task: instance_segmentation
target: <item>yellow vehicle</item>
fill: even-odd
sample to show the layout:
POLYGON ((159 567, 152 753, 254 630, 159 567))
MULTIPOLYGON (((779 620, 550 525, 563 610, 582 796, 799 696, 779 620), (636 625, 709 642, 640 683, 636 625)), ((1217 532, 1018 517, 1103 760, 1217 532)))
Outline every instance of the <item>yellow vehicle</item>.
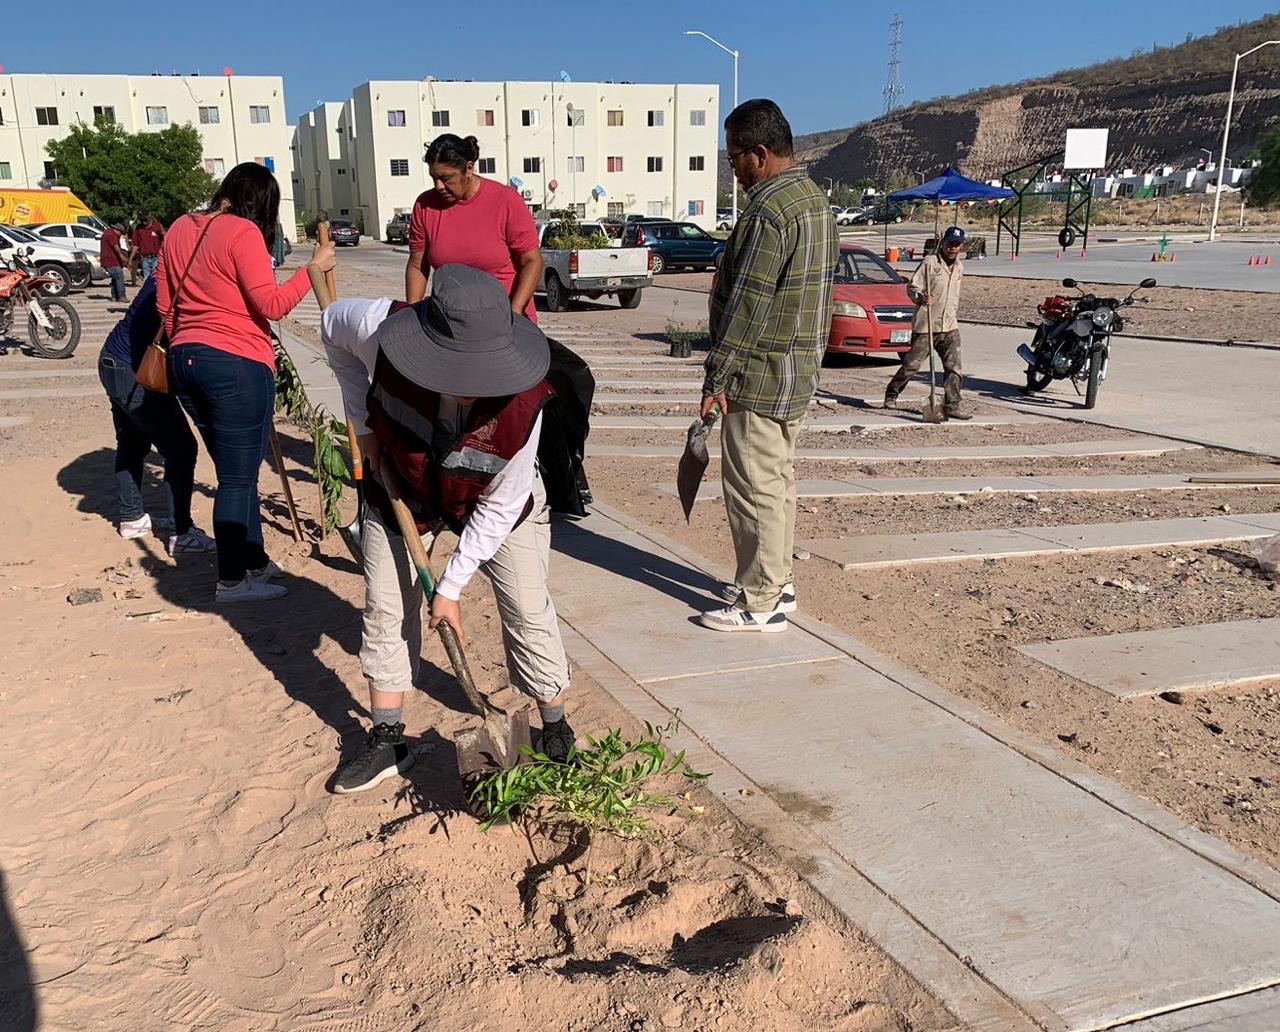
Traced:
POLYGON ((101 230, 106 228, 88 206, 67 188, 47 189, 0 189, 0 224, 15 225, 58 223, 84 223, 101 230))

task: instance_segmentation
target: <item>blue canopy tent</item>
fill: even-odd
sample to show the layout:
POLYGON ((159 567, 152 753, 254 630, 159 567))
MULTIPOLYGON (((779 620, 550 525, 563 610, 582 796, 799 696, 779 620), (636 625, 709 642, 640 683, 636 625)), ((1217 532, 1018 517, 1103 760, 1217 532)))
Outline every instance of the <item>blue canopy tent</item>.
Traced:
MULTIPOLYGON (((948 165, 940 175, 918 185, 889 194, 887 200, 891 203, 931 203, 935 205, 935 238, 938 231, 938 212, 943 204, 957 204, 956 219, 958 223, 958 204, 962 202, 996 201, 1015 197, 1015 191, 1009 188, 993 186, 964 176, 948 165)), ((887 244, 887 227, 886 223, 886 248, 887 244)))

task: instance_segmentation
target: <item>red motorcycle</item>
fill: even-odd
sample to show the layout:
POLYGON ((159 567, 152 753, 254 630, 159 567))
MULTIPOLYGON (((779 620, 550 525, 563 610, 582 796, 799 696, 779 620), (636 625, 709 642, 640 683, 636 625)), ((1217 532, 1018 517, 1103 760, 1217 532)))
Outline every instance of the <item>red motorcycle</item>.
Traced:
POLYGON ((59 359, 71 357, 79 342, 81 331, 80 318, 72 305, 63 299, 44 296, 40 289, 48 285, 58 286, 60 282, 40 273, 29 260, 32 249, 28 247, 25 251, 14 249, 10 258, 0 257, 0 338, 8 337, 18 312, 27 312, 27 332, 33 351, 41 357, 59 359))

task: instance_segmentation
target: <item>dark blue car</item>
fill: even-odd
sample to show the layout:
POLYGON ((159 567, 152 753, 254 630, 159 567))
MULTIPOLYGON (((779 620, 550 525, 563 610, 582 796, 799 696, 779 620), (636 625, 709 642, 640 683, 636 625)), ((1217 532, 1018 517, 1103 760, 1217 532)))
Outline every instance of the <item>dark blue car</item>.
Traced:
POLYGON ((712 269, 718 266, 726 245, 724 240, 716 239, 693 223, 668 221, 664 222, 633 222, 626 225, 621 242, 622 247, 647 247, 654 255, 652 270, 654 274, 673 268, 712 269))

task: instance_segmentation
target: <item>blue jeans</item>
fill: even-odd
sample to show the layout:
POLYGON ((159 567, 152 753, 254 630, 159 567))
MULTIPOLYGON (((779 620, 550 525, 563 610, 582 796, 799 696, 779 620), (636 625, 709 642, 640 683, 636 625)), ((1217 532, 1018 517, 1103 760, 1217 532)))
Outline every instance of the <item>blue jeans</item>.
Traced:
POLYGON ((158 256, 143 256, 141 259, 141 267, 144 280, 153 274, 158 264, 158 256))
POLYGON ((217 484, 213 514, 213 528, 217 546, 219 579, 226 582, 239 582, 249 569, 259 569, 268 562, 263 543, 257 476, 264 457, 274 406, 274 375, 268 365, 201 344, 185 343, 170 349, 169 370, 171 386, 199 431, 216 468, 217 484))
POLYGON ((98 359, 99 377, 110 401, 116 439, 115 476, 118 516, 121 521, 134 521, 145 513, 141 487, 145 459, 154 445, 164 459, 165 469, 164 482, 166 501, 178 535, 191 528, 191 501, 197 444, 177 401, 171 396, 148 391, 136 382, 132 366, 103 350, 98 359))
POLYGON ((112 301, 123 301, 127 299, 125 287, 125 271, 123 267, 115 266, 117 267, 109 267, 104 270, 108 273, 111 283, 112 301))

